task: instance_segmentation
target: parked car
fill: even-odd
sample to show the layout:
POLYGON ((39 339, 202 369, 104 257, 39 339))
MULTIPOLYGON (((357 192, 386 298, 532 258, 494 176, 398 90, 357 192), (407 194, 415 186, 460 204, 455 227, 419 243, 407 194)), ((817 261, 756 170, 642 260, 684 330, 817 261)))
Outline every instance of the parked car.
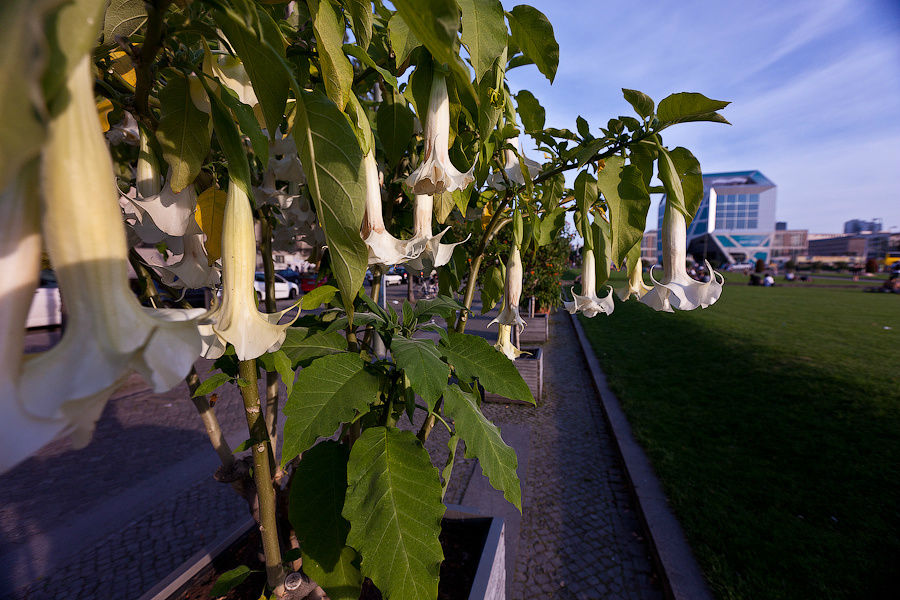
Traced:
POLYGON ((55 274, 52 270, 42 270, 40 274, 39 287, 35 290, 32 302, 26 320, 26 328, 57 326, 62 324, 61 298, 55 274))
POLYGON ((328 283, 329 279, 327 274, 320 279, 318 278, 318 274, 314 272, 300 273, 300 290, 305 293, 328 283))
POLYGON ((407 282, 408 274, 405 268, 401 266, 392 266, 384 275, 384 281, 386 286, 395 285, 399 285, 407 282))
POLYGON ((284 269, 276 270, 276 273, 284 278, 288 281, 297 284, 299 287, 301 284, 301 275, 300 273, 289 268, 284 269))
MULTIPOLYGON (((299 296, 300 288, 298 285, 287 280, 275 272, 274 277, 275 299, 293 299, 299 296)), ((256 272, 254 284, 258 299, 262 299, 265 295, 265 276, 263 272, 256 272)))

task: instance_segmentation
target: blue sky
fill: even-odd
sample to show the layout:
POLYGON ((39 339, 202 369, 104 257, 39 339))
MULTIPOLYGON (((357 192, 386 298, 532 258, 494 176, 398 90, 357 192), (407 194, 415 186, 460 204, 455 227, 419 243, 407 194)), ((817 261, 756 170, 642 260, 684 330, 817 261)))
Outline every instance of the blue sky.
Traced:
MULTIPOLYGON (((581 1, 533 0, 528 2, 546 14, 553 25, 560 48, 560 67, 552 87, 533 65, 514 69, 507 74, 514 90, 529 88, 546 108, 548 126, 573 128, 580 113, 595 129, 613 116, 633 113, 619 91, 622 87, 642 90, 657 101, 673 92, 694 91, 734 103, 722 112, 733 125, 687 123, 668 129, 663 138, 668 147, 683 145, 695 152, 705 172, 759 169, 778 185, 777 220, 787 220, 790 227, 819 232, 841 232, 844 220, 882 218, 885 227, 900 231, 900 3, 895 0, 783 0, 779 2, 624 0, 581 1)), ((656 211, 652 209, 647 228, 654 228, 656 211)), ((517 2, 503 1, 507 11, 517 2)))

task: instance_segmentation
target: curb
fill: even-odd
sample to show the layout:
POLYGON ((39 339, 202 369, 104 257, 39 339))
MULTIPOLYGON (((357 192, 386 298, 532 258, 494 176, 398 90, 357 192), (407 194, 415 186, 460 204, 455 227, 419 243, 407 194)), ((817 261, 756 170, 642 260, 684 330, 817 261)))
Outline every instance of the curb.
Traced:
POLYGON ((167 600, 176 593, 192 578, 205 567, 255 525, 253 518, 247 517, 225 537, 211 543, 196 553, 166 577, 140 596, 139 600, 167 600))
POLYGON ((663 588, 667 598, 674 600, 713 600, 713 596, 687 542, 683 529, 671 510, 661 485, 644 451, 636 441, 618 400, 609 387, 605 376, 581 325, 576 316, 569 314, 575 330, 607 423, 614 439, 617 452, 624 467, 628 484, 636 503, 641 522, 648 537, 654 560, 661 576, 663 588))

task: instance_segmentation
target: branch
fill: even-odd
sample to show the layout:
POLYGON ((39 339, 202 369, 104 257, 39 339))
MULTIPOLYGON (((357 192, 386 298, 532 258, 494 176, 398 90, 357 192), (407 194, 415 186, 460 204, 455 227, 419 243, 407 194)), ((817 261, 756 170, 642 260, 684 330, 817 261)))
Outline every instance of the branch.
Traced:
POLYGON ((149 98, 153 82, 153 76, 152 69, 156 56, 161 48, 165 29, 164 16, 173 0, 158 0, 154 2, 147 2, 148 12, 148 22, 143 44, 139 52, 135 52, 132 56, 136 74, 135 99, 136 117, 152 130, 156 128, 156 120, 150 111, 149 98))

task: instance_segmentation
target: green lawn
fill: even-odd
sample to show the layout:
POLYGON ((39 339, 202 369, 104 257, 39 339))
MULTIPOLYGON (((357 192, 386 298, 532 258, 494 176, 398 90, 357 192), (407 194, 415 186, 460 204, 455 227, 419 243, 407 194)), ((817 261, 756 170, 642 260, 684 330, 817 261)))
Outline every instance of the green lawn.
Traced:
POLYGON ((612 316, 581 320, 638 439, 647 451, 717 597, 749 599, 897 598, 900 593, 900 297, 847 290, 727 285, 721 300, 710 309, 672 314, 658 313, 634 302, 618 303, 612 316))

